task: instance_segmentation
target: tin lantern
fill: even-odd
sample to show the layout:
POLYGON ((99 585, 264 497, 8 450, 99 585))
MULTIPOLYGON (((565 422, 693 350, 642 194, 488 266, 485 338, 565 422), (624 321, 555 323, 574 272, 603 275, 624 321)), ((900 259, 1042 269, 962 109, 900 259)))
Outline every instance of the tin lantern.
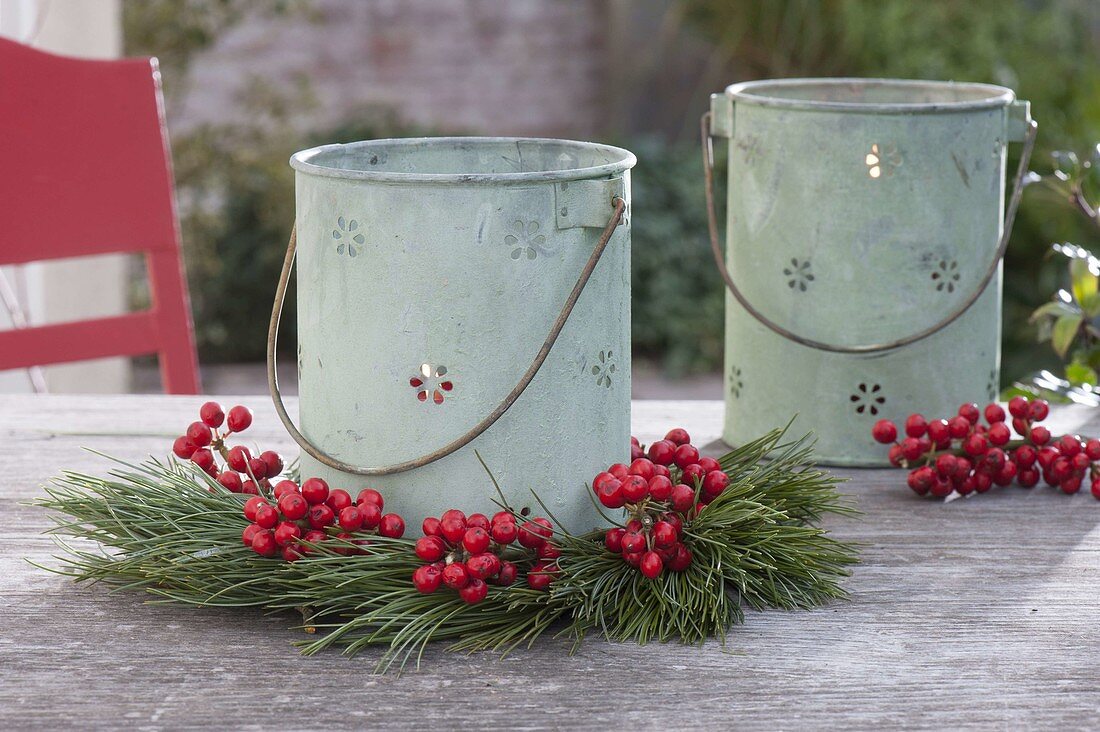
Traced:
POLYGON ((871 424, 882 418, 900 420, 910 413, 953 414, 961 403, 998 395, 1001 317, 1001 260, 1009 237, 1036 131, 1027 102, 1017 101, 1011 89, 984 84, 864 79, 789 79, 735 84, 715 96, 702 124, 712 249, 727 286, 724 441, 734 445, 748 441, 795 413, 794 431, 814 431, 820 462, 837 465, 882 465, 887 453, 870 438, 871 424), (712 137, 729 138, 726 252, 721 251, 713 190, 712 137), (1024 142, 1011 199, 1004 215, 1006 144, 1024 142))
POLYGON ((376 140, 318 147, 295 154, 290 161, 296 172, 296 232, 288 249, 269 332, 268 359, 271 392, 281 418, 302 449, 301 475, 320 477, 351 492, 370 485, 384 493, 386 510, 400 513, 413 525, 448 508, 493 512, 496 493, 487 465, 513 508, 541 512, 532 490, 568 529, 588 529, 599 521, 584 485, 597 471, 630 455, 630 290, 629 171, 637 160, 626 150, 598 144, 544 139, 462 138, 376 140), (273 366, 279 312, 296 255, 300 432, 282 405, 273 366))

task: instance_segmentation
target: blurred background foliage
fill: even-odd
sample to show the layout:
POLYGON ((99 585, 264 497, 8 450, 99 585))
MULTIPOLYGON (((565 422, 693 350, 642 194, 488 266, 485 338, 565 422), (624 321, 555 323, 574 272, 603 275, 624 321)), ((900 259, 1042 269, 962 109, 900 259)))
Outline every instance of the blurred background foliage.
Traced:
MULTIPOLYGON (((1100 138, 1100 4, 1093 0, 747 0, 669 0, 663 4, 667 27, 707 44, 707 61, 692 81, 700 87, 756 78, 803 76, 871 76, 985 81, 1010 86, 1030 102, 1041 129, 1032 168, 1047 173, 1055 149, 1086 151, 1100 138)), ((415 133, 383 110, 367 110, 335 129, 300 129, 293 111, 309 104, 308 81, 293 89, 273 89, 256 80, 248 97, 250 124, 199 127, 173 139, 185 245, 203 361, 231 361, 260 359, 267 311, 293 213, 293 176, 285 161, 293 151, 318 143, 415 133)), ((655 362, 672 376, 721 369, 724 296, 707 245, 699 150, 692 123, 675 131, 647 129, 644 114, 630 123, 602 135, 637 152, 640 162, 634 173, 634 344, 637 357, 655 362)), ((1029 314, 1065 284, 1065 266, 1049 257, 1051 243, 1068 241, 1096 252, 1099 229, 1074 212, 1054 187, 1036 187, 1025 195, 1006 263, 1003 380, 1007 382, 1037 368, 1057 366, 1059 359, 1049 345, 1039 345, 1029 314)), ((301 22, 311 22, 309 0, 262 2, 247 0, 129 0, 123 5, 127 52, 160 56, 171 113, 174 85, 184 86, 189 59, 250 14, 301 14, 301 22)), ((670 80, 634 78, 630 83, 659 89, 670 80)), ((682 109, 684 120, 693 120, 705 109, 700 94, 697 109, 682 109)), ((653 64, 648 74, 662 74, 662 64, 653 64)), ((627 54, 646 54, 645 48, 627 48, 627 54)))

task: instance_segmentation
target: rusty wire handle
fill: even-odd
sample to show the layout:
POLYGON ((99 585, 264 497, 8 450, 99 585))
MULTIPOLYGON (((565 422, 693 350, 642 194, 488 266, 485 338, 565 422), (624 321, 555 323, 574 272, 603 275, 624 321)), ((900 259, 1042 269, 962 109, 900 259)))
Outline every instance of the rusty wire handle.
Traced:
POLYGON ((718 269, 729 291, 741 306, 758 322, 784 338, 807 347, 834 353, 853 354, 871 354, 887 351, 911 344, 933 335, 957 320, 978 300, 995 275, 1007 248, 1023 188, 1023 179, 1027 172, 1037 130, 1037 122, 1028 119, 1026 134, 1002 233, 995 256, 979 285, 969 297, 940 321, 912 335, 885 343, 853 346, 837 345, 811 339, 795 333, 771 320, 752 305, 736 285, 726 265, 724 253, 720 243, 714 197, 714 162, 711 123, 712 113, 708 111, 701 117, 701 134, 703 150, 706 201, 711 248, 718 269))
POLYGON ((530 384, 544 363, 599 262, 615 230, 621 222, 626 204, 623 198, 616 196, 612 199, 613 212, 609 220, 543 344, 530 366, 515 387, 491 413, 461 436, 444 446, 417 459, 380 467, 360 467, 335 458, 323 451, 300 432, 287 412, 279 389, 275 361, 278 331, 287 288, 295 257, 297 243, 296 224, 291 234, 274 301, 267 339, 267 371, 270 394, 279 417, 293 439, 307 453, 325 465, 346 473, 368 476, 387 475, 403 472, 432 463, 455 452, 470 443, 495 423, 518 399, 530 384))

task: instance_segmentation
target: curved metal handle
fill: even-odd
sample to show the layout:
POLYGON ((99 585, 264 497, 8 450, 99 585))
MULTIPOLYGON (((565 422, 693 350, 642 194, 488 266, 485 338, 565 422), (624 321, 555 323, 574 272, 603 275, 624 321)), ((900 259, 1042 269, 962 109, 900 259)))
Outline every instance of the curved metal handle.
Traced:
POLYGON ((938 322, 909 336, 885 343, 854 346, 837 345, 811 339, 795 333, 771 320, 752 305, 738 288, 726 266, 724 253, 720 244, 714 196, 713 166, 714 162, 711 129, 712 113, 708 111, 702 116, 701 123, 705 180, 705 187, 710 243, 717 267, 729 291, 741 306, 757 321, 782 337, 810 348, 836 353, 853 354, 867 354, 887 351, 911 344, 933 335, 957 320, 977 301, 995 275, 1007 248, 1023 188, 1023 179, 1026 174, 1037 131, 1037 123, 1031 119, 1026 122, 1026 134, 1002 233, 995 256, 977 288, 956 308, 938 322))
POLYGON ((381 467, 364 467, 353 465, 333 457, 315 445, 299 431, 287 412, 280 393, 275 365, 275 356, 279 325, 287 287, 292 269, 297 245, 296 226, 292 231, 277 289, 269 327, 267 345, 267 369, 269 389, 279 418, 297 444, 307 453, 325 465, 346 473, 368 476, 387 475, 403 472, 432 463, 455 452, 471 442, 490 427, 509 409, 528 387, 545 361, 600 260, 615 230, 622 220, 626 205, 623 198, 616 196, 612 199, 613 212, 578 279, 533 361, 516 386, 491 413, 461 436, 444 446, 419 458, 381 467))

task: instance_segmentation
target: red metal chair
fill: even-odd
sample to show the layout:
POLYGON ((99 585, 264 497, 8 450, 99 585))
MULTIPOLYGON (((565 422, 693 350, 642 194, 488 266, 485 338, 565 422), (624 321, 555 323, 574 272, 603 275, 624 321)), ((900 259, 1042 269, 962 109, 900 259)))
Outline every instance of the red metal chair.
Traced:
POLYGON ((151 310, 104 318, 0 331, 0 370, 108 357, 158 354, 163 387, 167 393, 198 394, 199 382, 187 288, 181 264, 178 230, 158 68, 155 59, 87 60, 57 56, 0 38, 0 265, 112 253, 145 253, 152 301, 151 310))

